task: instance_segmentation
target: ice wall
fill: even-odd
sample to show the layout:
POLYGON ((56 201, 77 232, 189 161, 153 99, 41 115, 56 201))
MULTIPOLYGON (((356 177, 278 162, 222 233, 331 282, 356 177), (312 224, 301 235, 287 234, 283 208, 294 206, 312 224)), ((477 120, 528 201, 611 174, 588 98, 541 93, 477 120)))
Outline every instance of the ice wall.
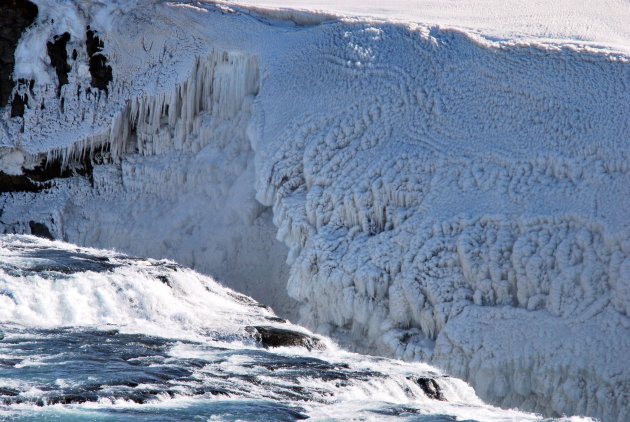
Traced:
POLYGON ((257 198, 273 208, 279 237, 290 248, 288 293, 301 303, 301 322, 364 350, 403 358, 431 361, 470 381, 482 397, 505 406, 517 406, 553 415, 586 414, 621 422, 630 411, 627 393, 630 387, 629 253, 630 240, 628 147, 630 143, 629 59, 580 48, 486 42, 449 29, 339 24, 320 29, 316 43, 300 42, 300 53, 292 57, 293 73, 269 77, 255 102, 265 113, 250 130, 257 153, 257 198), (269 110, 280 108, 288 101, 295 112, 277 119, 269 110))

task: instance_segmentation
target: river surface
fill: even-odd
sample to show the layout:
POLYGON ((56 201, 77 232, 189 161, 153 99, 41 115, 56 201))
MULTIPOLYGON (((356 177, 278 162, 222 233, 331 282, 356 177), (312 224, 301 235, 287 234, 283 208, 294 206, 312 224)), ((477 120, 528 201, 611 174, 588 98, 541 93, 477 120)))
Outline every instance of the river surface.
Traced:
POLYGON ((212 279, 169 262, 129 257, 115 252, 90 249, 31 236, 0 236, 0 420, 15 421, 276 421, 312 420, 383 421, 391 420, 430 421, 509 421, 542 420, 534 415, 490 407, 479 400, 468 385, 421 363, 410 363, 344 352, 329 340, 275 316, 271 309, 224 287, 212 279))

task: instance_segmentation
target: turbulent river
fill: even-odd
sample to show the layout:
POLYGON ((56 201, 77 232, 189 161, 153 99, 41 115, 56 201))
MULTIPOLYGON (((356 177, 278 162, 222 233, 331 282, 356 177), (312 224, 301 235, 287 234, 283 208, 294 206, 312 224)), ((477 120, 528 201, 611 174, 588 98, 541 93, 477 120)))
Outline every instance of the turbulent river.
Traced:
POLYGON ((84 248, 29 236, 0 236, 0 419, 11 421, 256 421, 330 420, 499 421, 541 420, 534 415, 491 407, 481 402, 467 384, 423 363, 411 363, 344 352, 331 342, 274 315, 271 309, 220 285, 212 279, 168 261, 133 258, 115 252, 84 248))

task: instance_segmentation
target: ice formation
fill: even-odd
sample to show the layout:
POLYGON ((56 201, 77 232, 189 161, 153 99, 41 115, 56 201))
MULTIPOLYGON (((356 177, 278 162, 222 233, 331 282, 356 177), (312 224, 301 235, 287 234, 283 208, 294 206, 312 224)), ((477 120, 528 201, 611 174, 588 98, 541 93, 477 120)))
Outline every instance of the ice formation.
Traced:
MULTIPOLYGON (((43 98, 42 103, 27 110, 23 119, 8 120, 8 129, 19 148, 7 149, 0 162, 5 172, 13 174, 21 167, 35 166, 45 157, 46 167, 52 162, 75 168, 86 162, 101 165, 89 166, 90 181, 70 179, 56 182, 67 186, 41 196, 18 194, 18 201, 30 204, 26 209, 4 208, 4 232, 28 232, 29 221, 45 224, 54 236, 86 245, 115 248, 144 256, 172 258, 183 264, 230 282, 232 287, 250 294, 279 309, 283 316, 295 316, 294 307, 283 286, 286 281, 285 248, 275 238, 269 211, 254 199, 253 154, 245 134, 252 101, 258 90, 260 77, 256 57, 234 48, 224 48, 218 43, 207 49, 193 48, 178 50, 183 40, 170 41, 158 15, 146 36, 149 41, 135 40, 137 49, 147 58, 138 64, 135 50, 112 53, 113 46, 131 41, 115 37, 115 30, 98 32, 104 41, 103 53, 121 58, 112 62, 114 79, 107 94, 94 88, 75 96, 77 86, 90 87, 89 74, 81 74, 81 53, 77 57, 68 78, 76 83, 62 86, 60 98, 44 94, 52 91, 44 76, 33 76, 35 98, 43 98), (36 129, 22 133, 22 125, 36 129), (268 279, 279 287, 269 289, 268 279), (136 78, 149 85, 134 84, 136 78), (63 99, 64 111, 57 108, 63 99)), ((83 37, 70 38, 68 49, 85 50, 83 37)), ((133 16, 117 22, 124 31, 139 24, 133 16)), ((108 24, 91 21, 93 28, 107 28, 108 24)), ((53 12, 40 5, 42 16, 53 12)), ((50 30, 44 21, 38 31, 50 30)), ((27 55, 23 69, 33 59, 27 55)), ((66 26, 55 31, 71 31, 66 26)), ((28 36, 22 43, 33 43, 28 36)), ((37 51, 31 44, 29 51, 37 51)))
MULTIPOLYGON (((310 114, 300 111, 287 127, 265 126, 257 149, 258 199, 273 206, 279 237, 290 247, 288 293, 300 301, 303 324, 366 344, 364 348, 404 358, 434 361, 470 381, 482 397, 551 414, 576 413, 622 421, 628 412, 630 330, 628 283, 629 230, 628 205, 629 97, 627 60, 567 49, 549 50, 536 47, 479 45, 460 33, 366 27, 340 29, 330 37, 340 44, 336 52, 311 65, 315 50, 295 67, 318 72, 305 96, 309 101, 326 86, 336 85, 337 96, 321 96, 324 106, 310 114), (406 43, 418 56, 402 58, 396 47, 406 43)), ((276 104, 279 85, 287 88, 287 77, 267 81, 256 104, 276 104)), ((296 72, 294 89, 303 87, 301 74, 296 72)))
MULTIPOLYGON (((621 422, 630 411, 630 220, 629 215, 630 65, 627 53, 615 43, 492 39, 453 28, 359 20, 297 20, 290 14, 241 11, 222 5, 173 2, 166 5, 119 5, 85 13, 101 31, 114 76, 109 93, 74 94, 79 82, 87 80, 78 60, 61 92, 64 114, 41 72, 15 65, 21 77, 35 79, 34 97, 46 99, 45 110, 36 105, 5 125, 3 167, 12 172, 39 152, 70 166, 89 153, 95 160, 93 186, 78 178, 65 181, 45 195, 23 193, 1 198, 3 231, 28 232, 28 221, 45 222, 55 236, 83 244, 119 248, 146 256, 168 256, 224 279, 245 279, 248 293, 293 312, 279 288, 287 278, 279 259, 287 252, 271 240, 270 206, 279 239, 289 247, 287 293, 300 304, 300 321, 312 329, 333 335, 358 349, 413 360, 430 361, 469 381, 483 399, 553 415, 582 414, 621 422), (112 15, 123 20, 114 26, 112 15)), ((52 29, 43 22, 24 36, 23 46, 50 38, 52 29)), ((75 34, 70 43, 83 41, 81 30, 55 29, 75 34)))

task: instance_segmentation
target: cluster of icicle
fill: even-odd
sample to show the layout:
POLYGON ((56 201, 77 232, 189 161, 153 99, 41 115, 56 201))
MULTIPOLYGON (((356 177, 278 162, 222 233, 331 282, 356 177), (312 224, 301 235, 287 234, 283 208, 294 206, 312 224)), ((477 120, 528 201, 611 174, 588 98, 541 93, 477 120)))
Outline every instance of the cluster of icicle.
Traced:
POLYGON ((258 67, 256 57, 238 52, 217 51, 213 50, 207 57, 197 57, 188 78, 169 91, 162 93, 138 96, 128 100, 122 112, 114 116, 109 129, 99 134, 89 136, 69 146, 53 149, 47 152, 47 160, 60 161, 63 167, 87 157, 93 159, 95 154, 101 151, 107 153, 107 161, 118 162, 125 153, 138 153, 142 155, 154 155, 161 152, 176 149, 199 150, 208 140, 203 132, 204 122, 198 118, 202 110, 218 122, 233 118, 240 109, 243 99, 248 95, 256 95, 258 88, 258 67), (196 145, 186 145, 194 141, 196 145))

